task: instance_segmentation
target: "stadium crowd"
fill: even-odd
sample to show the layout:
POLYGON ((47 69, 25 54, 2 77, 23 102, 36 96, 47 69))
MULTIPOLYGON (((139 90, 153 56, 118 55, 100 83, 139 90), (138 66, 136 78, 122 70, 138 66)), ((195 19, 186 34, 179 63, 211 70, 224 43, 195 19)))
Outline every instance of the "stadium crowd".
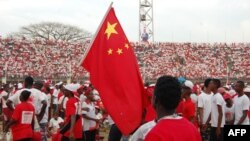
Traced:
POLYGON ((98 92, 88 80, 83 84, 75 83, 65 84, 61 82, 55 84, 51 81, 35 81, 32 77, 27 76, 22 84, 3 84, 0 90, 1 105, 4 118, 3 126, 4 132, 11 131, 14 141, 24 139, 27 141, 47 141, 49 137, 54 141, 68 141, 74 139, 81 141, 100 141, 105 138, 99 132, 100 128, 107 124, 111 126, 109 134, 109 141, 120 141, 121 138, 131 141, 150 141, 154 140, 163 141, 167 138, 175 137, 174 141, 184 140, 201 141, 223 141, 223 129, 224 125, 249 125, 250 111, 249 113, 250 103, 250 86, 242 81, 237 81, 230 85, 223 85, 219 79, 214 78, 212 79, 208 78, 201 85, 195 84, 191 80, 180 79, 170 76, 163 76, 158 79, 156 84, 146 85, 144 94, 148 97, 145 107, 145 114, 143 118, 143 123, 140 128, 129 136, 123 136, 106 111, 98 92))
MULTIPOLYGON (((148 80, 152 80, 164 74, 178 76, 183 76, 190 79, 212 77, 221 78, 225 78, 228 76, 232 78, 250 78, 250 43, 231 43, 233 44, 217 43, 212 44, 206 43, 167 43, 157 43, 146 45, 142 45, 138 43, 131 43, 137 56, 142 76, 148 80)), ((83 78, 87 73, 78 65, 89 42, 81 43, 67 43, 62 41, 58 42, 37 40, 33 41, 25 39, 0 38, 0 71, 0 77, 4 76, 6 71, 8 77, 21 77, 29 75, 36 77, 52 78, 59 77, 83 78)))

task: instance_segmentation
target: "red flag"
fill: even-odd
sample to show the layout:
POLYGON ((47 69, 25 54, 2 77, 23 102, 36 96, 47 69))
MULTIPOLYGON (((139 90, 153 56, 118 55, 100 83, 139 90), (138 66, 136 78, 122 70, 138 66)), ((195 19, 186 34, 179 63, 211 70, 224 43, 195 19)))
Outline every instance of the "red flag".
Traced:
POLYGON ((102 100, 104 105, 108 112, 111 116, 114 121, 123 134, 127 135, 136 129, 140 125, 142 118, 142 97, 144 89, 135 54, 116 16, 113 7, 108 12, 95 38, 89 51, 81 65, 90 73, 90 79, 95 88, 99 91, 102 100))

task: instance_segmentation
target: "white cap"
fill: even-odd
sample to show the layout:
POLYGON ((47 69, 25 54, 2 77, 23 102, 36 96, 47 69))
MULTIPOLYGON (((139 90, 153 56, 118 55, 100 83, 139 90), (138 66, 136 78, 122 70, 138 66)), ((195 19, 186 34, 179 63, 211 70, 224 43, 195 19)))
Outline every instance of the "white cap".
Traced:
POLYGON ((250 87, 246 87, 244 90, 244 92, 249 92, 250 94, 250 87))
POLYGON ((23 87, 22 83, 18 83, 17 87, 19 88, 17 89, 22 89, 23 87))
POLYGON ((184 83, 185 86, 191 89, 193 89, 194 85, 190 80, 186 80, 184 83))
POLYGON ((229 91, 230 96, 232 96, 236 94, 236 91, 232 89, 232 90, 229 91))
POLYGON ((63 83, 61 80, 60 82, 55 84, 57 86, 64 84, 63 83))
POLYGON ((72 92, 76 92, 79 87, 77 86, 79 85, 73 84, 68 84, 64 86, 64 88, 72 92))

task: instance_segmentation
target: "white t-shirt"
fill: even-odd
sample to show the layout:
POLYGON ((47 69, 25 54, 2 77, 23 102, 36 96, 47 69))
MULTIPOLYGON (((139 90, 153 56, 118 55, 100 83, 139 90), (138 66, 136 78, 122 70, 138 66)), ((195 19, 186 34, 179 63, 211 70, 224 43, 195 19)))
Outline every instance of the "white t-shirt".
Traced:
POLYGON ((51 103, 51 94, 46 94, 48 101, 47 105, 48 104, 47 106, 50 107, 51 103))
POLYGON ((193 103, 197 104, 198 100, 198 96, 196 94, 192 93, 190 96, 191 99, 193 103))
POLYGON ((213 95, 212 98, 212 103, 211 118, 211 126, 213 127, 217 127, 218 125, 218 118, 219 114, 218 111, 218 107, 216 106, 220 105, 222 108, 222 119, 221 126, 219 127, 224 127, 225 123, 225 104, 226 104, 221 94, 219 93, 217 93, 213 95))
POLYGON ((139 127, 136 131, 131 137, 129 140, 130 141, 142 141, 144 140, 146 136, 149 132, 156 124, 157 123, 153 120, 151 121, 146 123, 139 127))
POLYGON ((80 97, 80 102, 82 103, 86 101, 87 97, 83 94, 81 94, 80 97))
POLYGON ((198 96, 198 106, 199 108, 203 108, 203 119, 202 123, 205 124, 208 119, 209 116, 211 112, 212 106, 212 98, 213 94, 211 93, 212 94, 207 94, 203 92, 198 96))
MULTIPOLYGON (((95 106, 94 103, 90 102, 92 103, 88 103, 84 102, 83 101, 82 108, 87 108, 85 107, 89 108, 89 109, 88 113, 87 111, 82 111, 82 114, 88 115, 87 116, 92 118, 97 119, 96 116, 95 110, 95 106)), ((96 122, 92 120, 90 120, 83 118, 83 127, 84 131, 88 131, 96 127, 96 122)))
POLYGON ((52 127, 52 133, 56 133, 59 128, 60 128, 59 124, 64 122, 64 120, 60 117, 58 117, 56 121, 54 118, 51 118, 50 122, 49 120, 49 127, 52 127))
POLYGON ((61 90, 55 89, 54 90, 52 95, 53 99, 53 103, 52 101, 53 104, 58 104, 58 95, 60 91, 61 90))
POLYGON ((12 101, 14 105, 16 105, 22 102, 20 100, 19 98, 22 91, 26 90, 31 92, 31 94, 28 101, 29 102, 33 105, 35 109, 35 113, 37 114, 39 113, 39 109, 41 102, 42 101, 46 99, 44 98, 46 97, 42 96, 42 92, 36 89, 33 88, 29 89, 26 88, 19 90, 12 96, 7 99, 11 101, 12 101))
MULTIPOLYGON (((248 110, 249 110, 250 102, 249 103, 249 99, 245 94, 239 97, 240 96, 237 96, 235 98, 235 102, 234 100, 235 108, 235 120, 234 124, 237 124, 242 116, 243 115, 243 111, 248 110)), ((248 115, 242 123, 242 125, 249 125, 249 120, 248 115)))
POLYGON ((234 105, 233 103, 232 107, 229 107, 225 106, 225 119, 227 122, 232 121, 234 117, 234 113, 235 109, 234 110, 234 105))
POLYGON ((64 95, 60 97, 58 102, 59 105, 62 104, 63 101, 63 109, 65 110, 66 109, 66 104, 68 100, 68 97, 66 97, 64 95), (65 97, 65 98, 64 98, 65 97))
MULTIPOLYGON (((48 110, 49 108, 47 104, 47 107, 46 107, 44 115, 41 121, 39 122, 42 123, 47 123, 48 121, 48 110)), ((42 92, 42 96, 44 100, 45 99, 48 104, 48 99, 46 94, 42 92)), ((38 104, 39 108, 38 113, 40 113, 42 106, 41 102, 43 102, 39 100, 39 102, 37 102, 41 104, 38 104)))
POLYGON ((2 108, 7 108, 6 101, 3 97, 6 96, 8 96, 8 93, 6 91, 2 91, 0 95, 1 95, 2 103, 2 108))

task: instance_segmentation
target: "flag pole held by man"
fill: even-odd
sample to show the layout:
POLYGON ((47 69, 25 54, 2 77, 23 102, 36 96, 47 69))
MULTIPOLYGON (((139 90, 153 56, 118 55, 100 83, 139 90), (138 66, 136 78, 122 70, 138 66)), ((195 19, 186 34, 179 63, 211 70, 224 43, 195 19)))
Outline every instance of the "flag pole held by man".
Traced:
POLYGON ((89 49, 88 48, 86 52, 81 63, 81 64, 90 74, 90 79, 95 88, 99 91, 101 97, 104 105, 106 109, 118 127, 124 135, 127 135, 134 131, 140 124, 142 120, 143 106, 143 93, 144 89, 137 61, 133 49, 130 44, 115 14, 114 8, 112 8, 112 2, 94 38, 93 39, 89 49))

